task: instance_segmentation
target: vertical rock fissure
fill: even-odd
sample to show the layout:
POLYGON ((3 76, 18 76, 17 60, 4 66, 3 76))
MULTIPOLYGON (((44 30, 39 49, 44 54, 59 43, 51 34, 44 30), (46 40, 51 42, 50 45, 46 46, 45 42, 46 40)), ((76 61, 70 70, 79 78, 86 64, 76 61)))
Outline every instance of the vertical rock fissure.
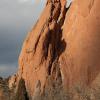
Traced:
MULTIPOLYGON (((34 72, 33 71, 32 69, 31 71, 32 75, 36 75, 33 73, 36 72, 36 71, 39 72, 35 69, 40 68, 38 69, 43 69, 43 74, 42 72, 43 76, 45 72, 45 76, 43 78, 45 79, 45 83, 42 83, 42 81, 41 77, 42 75, 37 78, 35 81, 40 80, 41 84, 41 91, 45 86, 45 84, 49 77, 51 77, 53 83, 55 83, 52 85, 56 85, 56 82, 59 83, 59 81, 61 86, 62 82, 62 77, 60 68, 59 59, 59 58, 64 51, 66 47, 66 43, 64 39, 62 39, 62 27, 64 23, 67 10, 66 5, 66 0, 62 1, 64 0, 47 0, 49 1, 46 6, 48 6, 45 8, 49 8, 46 10, 49 11, 47 18, 45 15, 45 18, 41 26, 40 23, 43 21, 40 21, 38 22, 40 26, 35 29, 41 29, 37 31, 35 31, 37 33, 34 33, 34 31, 32 33, 36 34, 36 39, 34 41, 33 40, 35 38, 33 38, 29 39, 32 41, 28 41, 28 43, 26 43, 30 46, 24 47, 30 51, 27 52, 31 54, 26 54, 26 58, 22 58, 28 61, 24 62, 32 68, 34 68, 34 72), (31 42, 32 44, 34 45, 30 45, 31 42), (29 64, 30 61, 30 65, 29 64), (52 2, 53 1, 55 2, 52 2), (30 47, 31 46, 33 47, 30 47)), ((30 93, 27 94, 31 95, 33 94, 32 92, 35 91, 33 87, 33 90, 30 89, 31 86, 27 85, 27 79, 26 82, 26 87, 29 89, 30 93)), ((27 65, 24 65, 23 63, 23 67, 27 65)), ((24 74, 23 70, 22 68, 22 71, 24 74)), ((27 73, 25 74, 29 74, 31 73, 27 73)), ((24 75, 23 73, 22 78, 24 75)), ((35 82, 34 83, 35 85, 35 82)))
POLYGON ((29 97, 26 89, 25 82, 23 78, 22 77, 19 81, 17 90, 15 95, 13 99, 12 97, 12 100, 29 100, 29 97))
MULTIPOLYGON (((59 6, 56 10, 55 5, 53 10, 51 10, 52 12, 52 17, 51 15, 52 19, 50 25, 54 20, 55 24, 55 25, 53 29, 50 30, 52 31, 48 33, 51 35, 51 44, 52 48, 51 53, 51 59, 48 66, 48 75, 51 75, 51 72, 52 66, 56 59, 57 61, 59 58, 59 57, 64 50, 66 46, 66 42, 65 44, 64 40, 61 40, 62 36, 62 29, 61 29, 64 23, 66 13, 68 9, 67 7, 66 9, 66 5, 65 3, 62 7, 61 5, 61 3, 59 0, 60 9, 59 11, 59 6), (58 13, 58 17, 55 18, 54 15, 55 17, 55 13, 58 13), (61 48, 59 48, 60 45, 61 48)), ((56 4, 52 4, 54 5, 56 4)))

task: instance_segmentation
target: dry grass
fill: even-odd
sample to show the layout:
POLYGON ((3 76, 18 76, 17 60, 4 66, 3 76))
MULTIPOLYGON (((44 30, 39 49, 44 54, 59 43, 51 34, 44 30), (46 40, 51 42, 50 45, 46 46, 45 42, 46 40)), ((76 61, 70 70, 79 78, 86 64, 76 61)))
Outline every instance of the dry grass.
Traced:
POLYGON ((79 86, 76 87, 70 91, 66 92, 63 91, 62 87, 60 87, 54 88, 50 90, 51 89, 47 89, 44 94, 40 95, 39 95, 34 99, 31 100, 100 100, 100 88, 95 89, 91 88, 86 87, 88 88, 83 88, 79 86))
MULTIPOLYGON (((27 98, 26 90, 24 85, 24 81, 22 80, 21 79, 18 90, 14 95, 12 95, 13 93, 10 94, 10 90, 8 88, 5 84, 2 83, 4 81, 1 81, 2 87, 0 84, 1 88, 0 89, 1 92, 0 93, 3 93, 4 94, 4 97, 1 98, 0 96, 0 100, 95 100, 100 100, 100 87, 98 86, 95 88, 85 87, 78 85, 74 87, 74 88, 67 91, 64 91, 63 87, 62 87, 61 83, 57 83, 57 82, 51 85, 48 82, 47 85, 45 88, 45 90, 41 95, 41 92, 37 91, 35 95, 32 98, 32 99, 27 98), (2 99, 5 98, 8 98, 6 99, 2 99), (8 89, 9 91, 7 91, 8 89), (3 92, 2 91, 3 89, 3 92)), ((39 87, 38 90, 40 90, 39 87)))

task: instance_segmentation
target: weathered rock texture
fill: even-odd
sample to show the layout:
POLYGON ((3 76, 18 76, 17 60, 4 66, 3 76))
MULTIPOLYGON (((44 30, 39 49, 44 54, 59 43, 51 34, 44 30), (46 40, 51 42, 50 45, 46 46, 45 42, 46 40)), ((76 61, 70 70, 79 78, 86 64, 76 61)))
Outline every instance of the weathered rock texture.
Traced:
POLYGON ((66 18, 64 22, 63 31, 63 38, 67 44, 66 50, 63 53, 60 58, 61 67, 63 75, 63 83, 69 85, 71 85, 79 81, 83 84, 90 84, 93 82, 100 72, 100 14, 99 10, 100 2, 99 0, 75 0, 71 6, 71 7, 66 16, 66 18))
POLYGON ((69 11, 66 7, 66 0, 48 0, 41 16, 34 27, 28 35, 23 45, 23 46, 19 59, 19 68, 18 75, 24 79, 26 87, 29 97, 35 96, 34 95, 37 91, 40 95, 44 92, 46 88, 54 85, 58 82, 59 86, 62 85, 66 88, 72 87, 74 85, 78 84, 87 85, 91 85, 100 72, 100 10, 99 12, 100 6, 100 0, 74 0, 69 9, 69 11))
POLYGON ((48 79, 50 77, 52 81, 57 80, 58 80, 62 81, 61 76, 59 58, 60 56, 66 47, 66 44, 64 40, 62 40, 62 30, 61 28, 64 22, 65 17, 66 13, 66 1, 64 0, 62 2, 59 0, 52 0, 54 1, 48 0, 45 8, 40 18, 32 30, 28 35, 24 43, 23 47, 19 60, 19 76, 23 77, 23 78, 25 81, 26 87, 28 92, 30 96, 34 95, 35 87, 37 82, 40 81, 41 85, 40 90, 40 92, 43 92, 48 79))
MULTIPOLYGON (((95 80, 96 80, 100 79, 100 24, 100 0, 74 0, 69 8, 70 9, 66 8, 66 0, 47 0, 46 6, 41 16, 34 27, 28 35, 23 45, 21 53, 19 59, 19 68, 18 73, 9 79, 9 81, 8 90, 12 90, 13 92, 13 99, 16 100, 68 100, 72 100, 72 99, 65 95, 64 90, 68 89, 77 85, 77 84, 81 84, 83 86, 92 85, 92 83, 95 84, 95 80)), ((86 95, 87 91, 84 95, 84 92, 77 88, 77 92, 81 95, 75 95, 73 100, 82 100, 77 98, 79 96, 79 97, 83 96, 82 98, 88 97, 90 98, 90 96, 86 95)), ((84 99, 87 100, 98 100, 100 99, 84 99)))

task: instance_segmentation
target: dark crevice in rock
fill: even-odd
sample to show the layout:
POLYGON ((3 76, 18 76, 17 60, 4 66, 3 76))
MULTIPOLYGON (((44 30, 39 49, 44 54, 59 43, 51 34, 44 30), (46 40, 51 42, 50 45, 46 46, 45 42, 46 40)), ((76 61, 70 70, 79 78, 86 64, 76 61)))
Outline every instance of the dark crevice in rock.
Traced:
POLYGON ((33 50, 35 54, 39 41, 41 36, 44 31, 46 26, 47 26, 47 21, 46 21, 43 26, 39 34, 40 34, 35 44, 34 50, 33 50))
MULTIPOLYGON (((48 37, 51 39, 51 43, 50 41, 52 47, 51 54, 51 59, 49 63, 48 70, 48 75, 52 75, 51 74, 52 65, 55 61, 56 60, 59 58, 62 53, 62 51, 63 53, 67 45, 65 41, 64 42, 64 38, 62 41, 62 26, 63 26, 66 14, 66 13, 70 7, 69 5, 69 8, 64 8, 62 14, 61 18, 59 19, 61 20, 57 20, 58 22, 57 21, 55 29, 51 30, 50 35, 52 35, 48 37)), ((59 16, 60 18, 60 13, 59 16)))
POLYGON ((34 55, 35 54, 39 41, 41 36, 44 31, 47 24, 47 21, 46 21, 43 26, 40 32, 36 42, 35 45, 31 50, 27 49, 26 52, 28 53, 32 53, 32 51, 34 55))
POLYGON ((94 4, 94 0, 91 0, 89 6, 89 15, 94 4))
POLYGON ((19 81, 19 83, 17 89, 17 90, 13 99, 11 100, 29 100, 29 99, 26 88, 24 79, 21 78, 19 81))
MULTIPOLYGON (((49 81, 49 77, 51 82, 51 87, 54 88, 58 86, 56 85, 62 86, 62 77, 60 68, 59 59, 59 58, 66 48, 67 45, 64 39, 62 39, 62 27, 64 23, 65 19, 66 13, 68 10, 68 8, 66 8, 66 4, 64 2, 64 6, 61 1, 62 0, 48 0, 48 2, 46 6, 48 6, 47 9, 48 7, 50 11, 49 13, 50 15, 46 17, 48 18, 43 21, 45 21, 42 25, 44 26, 40 26, 39 29, 40 29, 38 34, 36 38, 35 44, 34 42, 33 45, 35 46, 30 49, 29 47, 28 53, 32 53, 32 59, 34 55, 34 57, 36 57, 36 65, 34 64, 35 66, 40 68, 41 66, 45 67, 46 71, 45 74, 46 72, 46 80, 49 81)), ((40 87, 43 88, 45 87, 45 82, 44 85, 40 79, 40 84, 41 82, 43 86, 40 87)), ((39 90, 40 92, 40 88, 38 88, 39 90)), ((37 90, 36 88, 36 92, 37 94, 37 90)), ((24 98, 26 98, 25 95, 24 98)), ((34 60, 33 62, 35 63, 34 60)), ((35 60, 35 58, 33 59, 35 60)), ((18 87, 20 87, 19 85, 18 87)), ((18 92, 17 93, 18 95, 18 92)))
POLYGON ((51 41, 51 36, 50 35, 51 31, 49 30, 48 34, 47 34, 43 44, 44 52, 44 56, 46 60, 48 56, 49 45, 50 39, 51 41))

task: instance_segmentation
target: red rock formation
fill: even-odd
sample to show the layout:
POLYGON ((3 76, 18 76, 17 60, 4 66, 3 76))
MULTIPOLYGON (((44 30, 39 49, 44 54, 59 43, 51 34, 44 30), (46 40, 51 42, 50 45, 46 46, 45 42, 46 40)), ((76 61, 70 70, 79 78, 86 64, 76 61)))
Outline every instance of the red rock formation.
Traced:
MULTIPOLYGON (((38 80, 40 80, 41 84, 41 88, 42 92, 45 85, 47 78, 52 74, 54 69, 56 70, 56 69, 52 67, 54 66, 55 68, 54 63, 56 60, 58 64, 58 59, 60 54, 58 46, 59 47, 63 42, 60 35, 62 34, 61 31, 61 25, 59 24, 63 24, 62 18, 63 20, 64 18, 66 13, 65 10, 66 10, 65 5, 66 5, 65 3, 62 7, 61 4, 61 3, 59 0, 55 0, 52 2, 53 1, 48 1, 45 8, 43 13, 42 14, 40 18, 35 26, 29 34, 24 43, 23 47, 19 60, 20 67, 19 70, 19 76, 23 77, 24 78, 27 89, 31 96, 32 94, 33 96, 34 90, 35 92, 34 88, 38 80), (61 13, 63 15, 60 15, 61 13), (59 17, 59 15, 60 16, 60 20, 59 17), (58 20, 59 19, 59 22, 58 20)), ((55 72, 53 73, 56 74, 58 73, 56 72, 55 72)), ((56 75, 55 79, 58 76, 56 75)), ((65 47, 61 48, 62 49, 65 47)))
POLYGON ((65 85, 70 85, 75 84, 80 81, 82 85, 83 84, 91 84, 93 80, 97 77, 100 72, 100 34, 100 14, 99 10, 100 2, 99 0, 74 0, 72 4, 70 9, 67 14, 66 17, 63 28, 63 34, 62 38, 64 39, 67 44, 66 50, 65 50, 60 58, 61 67, 64 78, 63 81, 65 85))
POLYGON ((72 86, 78 83, 86 85, 91 84, 93 80, 97 77, 100 72, 100 33, 100 15, 99 11, 100 1, 98 0, 74 0, 69 10, 67 12, 66 5, 66 0, 48 0, 43 12, 41 16, 32 30, 28 35, 23 45, 23 46, 19 59, 19 68, 18 75, 24 79, 27 91, 30 97, 34 96, 35 91, 41 94, 45 89, 51 85, 47 85, 49 84, 55 84, 59 83, 60 86, 62 83, 65 88, 72 86), (51 82, 48 81, 50 80, 51 82))

